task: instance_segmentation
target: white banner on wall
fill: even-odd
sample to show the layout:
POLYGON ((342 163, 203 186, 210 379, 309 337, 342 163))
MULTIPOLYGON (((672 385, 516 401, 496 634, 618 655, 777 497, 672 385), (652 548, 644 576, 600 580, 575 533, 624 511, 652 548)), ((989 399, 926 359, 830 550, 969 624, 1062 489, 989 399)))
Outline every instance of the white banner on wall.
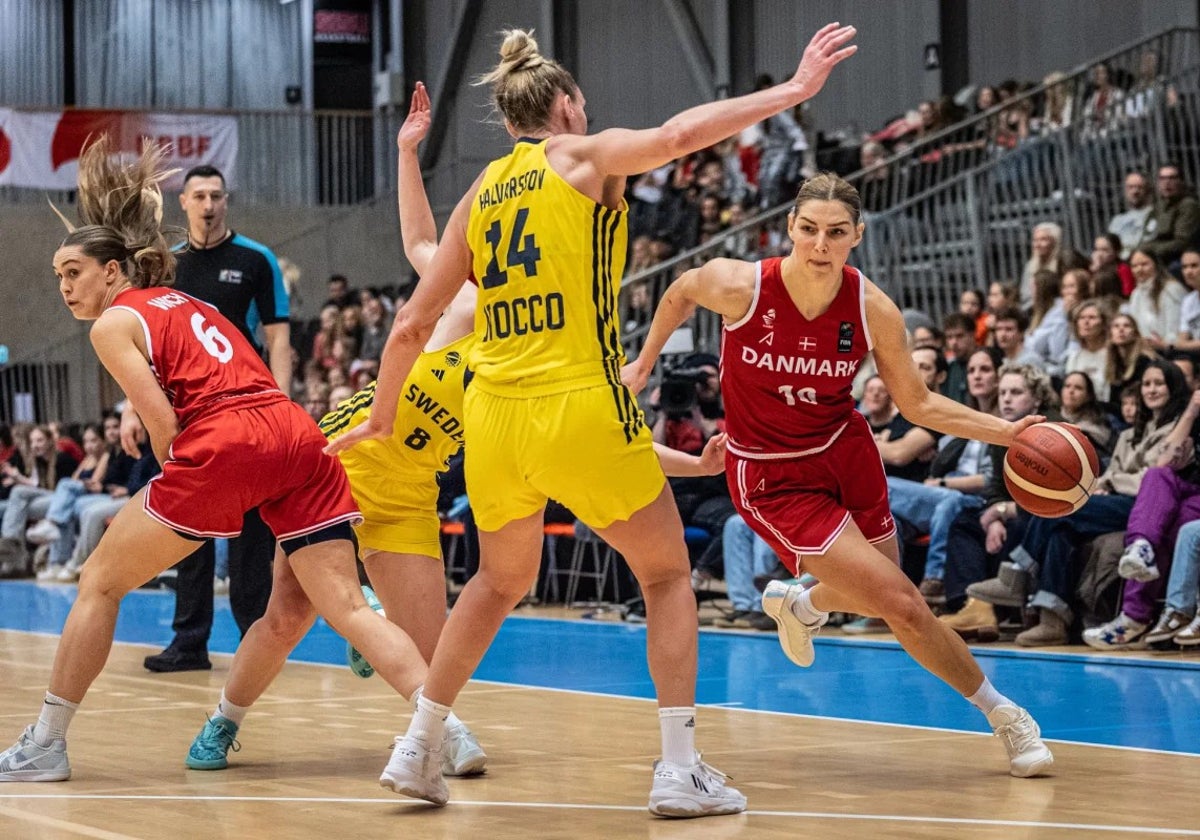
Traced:
MULTIPOLYGON (((203 114, 130 112, 114 110, 20 111, 0 107, 0 185, 57 190, 75 189, 78 159, 89 137, 107 133, 120 153, 132 155, 140 151, 145 138, 171 147, 166 166, 185 170, 206 163, 217 167, 231 179, 238 151, 237 121, 235 117, 203 114)), ((164 189, 175 190, 181 188, 183 171, 164 183, 164 189)))

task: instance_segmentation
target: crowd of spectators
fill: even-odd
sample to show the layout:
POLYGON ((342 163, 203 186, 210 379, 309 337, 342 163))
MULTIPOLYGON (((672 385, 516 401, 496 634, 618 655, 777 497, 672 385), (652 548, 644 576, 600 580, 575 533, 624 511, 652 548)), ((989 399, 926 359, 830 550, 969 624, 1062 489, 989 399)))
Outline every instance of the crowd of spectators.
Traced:
MULTIPOLYGON (((1078 513, 1056 521, 1030 516, 1013 504, 1003 483, 1002 450, 912 426, 899 414, 868 361, 859 383, 860 407, 873 429, 906 552, 906 570, 949 624, 967 638, 994 640, 1009 609, 1023 645, 1061 644, 1077 637, 1102 649, 1165 642, 1200 645, 1196 584, 1200 532, 1187 505, 1200 494, 1193 440, 1195 361, 1200 339, 1200 206, 1180 167, 1168 162, 1153 172, 1124 172, 1123 209, 1087 242, 1067 242, 1059 219, 1034 224, 1022 273, 963 293, 957 311, 938 318, 906 310, 915 363, 931 390, 1009 420, 1037 412, 1077 424, 1094 444, 1105 468, 1096 496, 1078 513), (1175 512, 1165 525, 1146 526, 1134 512, 1144 483, 1175 512), (1137 583, 1119 605, 1111 593, 1118 570, 1137 583), (1129 534, 1105 540, 1129 521, 1129 534)), ((1010 151, 1030 139, 1075 123, 1091 138, 1150 112, 1158 95, 1173 105, 1177 94, 1159 78, 1157 54, 1147 51, 1136 78, 1097 64, 1085 90, 1070 90, 1062 74, 1050 74, 1039 98, 1020 98, 1034 84, 1009 81, 926 102, 825 160, 870 170, 860 184, 865 211, 883 211, 894 192, 885 157, 917 146, 918 163, 1010 151), (972 114, 989 115, 934 145, 921 143, 972 114)), ((0 427, 0 460, 4 464, 0 574, 37 573, 40 580, 73 581, 108 517, 156 471, 152 455, 132 460, 117 444, 118 417, 84 428, 0 427)), ((715 147, 629 180, 631 275, 720 236, 754 213, 783 204, 817 167, 820 141, 810 139, 802 112, 781 115, 715 147)), ((406 299, 405 288, 360 285, 334 274, 316 319, 291 321, 292 394, 316 420, 375 378, 393 315, 406 299)), ((757 587, 787 572, 734 512, 724 480, 720 478, 671 480, 693 549, 694 580, 699 591, 724 576, 731 608, 716 624, 734 628, 774 629, 759 607, 757 587)), ((655 441, 696 455, 724 425, 716 356, 700 353, 677 359, 661 390, 650 395, 655 441)), ((744 259, 781 253, 787 238, 767 229, 724 238, 725 252, 744 259)), ((627 329, 647 324, 655 306, 648 285, 633 286, 624 307, 627 329)), ((299 268, 279 261, 297 311, 299 268)), ((863 618, 843 624, 848 633, 885 630, 879 622, 863 618)), ((446 498, 461 514, 465 502, 457 492, 446 498)))
MULTIPOLYGON (((1031 517, 1012 503, 1002 480, 1002 451, 906 425, 878 377, 863 378, 861 408, 874 428, 915 583, 952 626, 969 638, 996 639, 1006 617, 1022 645, 1060 644, 1080 639, 1103 650, 1172 642, 1200 646, 1200 618, 1196 617, 1197 529, 1174 550, 1177 532, 1189 526, 1189 484, 1166 500, 1169 521, 1146 538, 1136 520, 1123 532, 1144 477, 1160 488, 1165 472, 1189 476, 1194 466, 1171 462, 1161 445, 1175 429, 1191 453, 1191 423, 1181 428, 1200 341, 1200 206, 1180 166, 1168 161, 1154 171, 1111 172, 1094 187, 1105 188, 1123 173, 1124 208, 1087 242, 1067 242, 1061 220, 1047 219, 1031 227, 1028 256, 1021 274, 963 293, 958 311, 936 320, 927 313, 907 310, 916 363, 931 386, 950 397, 1012 420, 1036 411, 1080 426, 1096 448, 1106 470, 1093 501, 1074 516, 1052 521, 1031 517), (1158 580, 1125 587, 1126 599, 1116 603, 1117 568, 1138 570, 1133 556, 1152 556, 1158 580)), ((855 164, 869 167, 976 113, 989 117, 922 147, 918 165, 954 155, 1003 153, 1070 125, 1094 142, 1128 121, 1149 115, 1158 96, 1171 108, 1179 96, 1158 74, 1158 54, 1147 50, 1135 75, 1096 65, 1082 90, 1073 89, 1060 73, 1046 77, 1041 96, 1018 98, 1034 84, 1003 83, 921 106, 863 139, 855 164)), ((766 152, 760 136, 746 135, 637 179, 631 187, 632 271, 698 245, 720 232, 711 221, 732 222, 782 202, 761 180, 766 152)), ((732 609, 717 625, 770 630, 752 585, 786 573, 731 511, 723 523, 689 519, 694 499, 680 506, 687 523, 705 528, 722 551, 695 555, 697 584, 724 573, 732 609)), ((725 241, 726 253, 742 258, 769 256, 786 249, 786 239, 758 231, 725 241)), ((717 428, 694 407, 691 433, 680 434, 678 416, 659 423, 665 443, 689 438, 692 452, 717 428)), ((885 166, 859 182, 866 212, 883 210, 891 188, 885 166)), ((797 181, 816 163, 808 140, 792 140, 791 164, 774 169, 797 181)), ((648 295, 629 298, 627 327, 645 324, 654 309, 648 295)), ((849 632, 885 630, 879 623, 860 619, 844 625, 849 632)))
MULTIPOLYGON (((1090 260, 1064 239, 1063 228, 1049 219, 1030 230, 1029 258, 1024 277, 963 293, 959 309, 936 322, 927 312, 906 311, 915 364, 931 390, 1011 421, 1035 412, 1078 425, 1092 442, 1104 466, 1094 495, 1078 513, 1054 520, 1031 516, 1014 505, 1003 481, 1003 450, 913 427, 897 411, 882 380, 866 366, 859 393, 887 473, 892 510, 904 539, 910 573, 931 605, 962 635, 977 640, 996 640, 1007 617, 1020 645, 1060 645, 1079 639, 1102 650, 1172 643, 1200 646, 1200 618, 1196 618, 1196 538, 1176 542, 1177 533, 1200 514, 1200 485, 1196 485, 1193 422, 1200 410, 1194 354, 1200 350, 1200 226, 1195 197, 1174 163, 1158 167, 1155 195, 1146 203, 1136 186, 1148 180, 1142 173, 1129 173, 1124 190, 1131 205, 1145 205, 1140 235, 1132 237, 1124 212, 1094 239, 1090 260), (1153 489, 1157 520, 1135 515, 1143 484, 1153 489), (1120 604, 1115 597, 1118 568, 1127 579, 1120 604), (1022 279, 1027 281, 1028 299, 1022 304, 1022 279)), ((757 576, 760 584, 784 572, 737 522, 708 530, 725 538, 723 565, 733 612, 718 625, 772 630, 745 584, 757 576)), ((693 434, 666 434, 664 443, 688 439, 692 448, 704 444, 702 416, 696 408, 693 434)), ((887 631, 881 622, 862 618, 843 625, 847 632, 887 631)))

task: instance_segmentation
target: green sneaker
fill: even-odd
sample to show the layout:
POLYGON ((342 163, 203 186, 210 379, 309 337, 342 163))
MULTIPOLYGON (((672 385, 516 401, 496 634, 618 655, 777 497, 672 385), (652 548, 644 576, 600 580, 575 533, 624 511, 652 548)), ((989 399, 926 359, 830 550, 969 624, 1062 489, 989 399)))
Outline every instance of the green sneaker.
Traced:
POLYGON ((228 767, 227 753, 231 749, 236 752, 240 750, 240 744, 236 739, 238 725, 220 715, 208 719, 204 727, 194 740, 190 748, 185 763, 188 768, 198 770, 218 770, 228 767))
MULTIPOLYGON (((373 676, 375 670, 361 653, 351 643, 347 641, 347 659, 348 665, 352 672, 364 679, 373 676)), ((363 585, 362 592, 369 606, 381 615, 386 615, 380 602, 373 591, 369 586, 363 585)))

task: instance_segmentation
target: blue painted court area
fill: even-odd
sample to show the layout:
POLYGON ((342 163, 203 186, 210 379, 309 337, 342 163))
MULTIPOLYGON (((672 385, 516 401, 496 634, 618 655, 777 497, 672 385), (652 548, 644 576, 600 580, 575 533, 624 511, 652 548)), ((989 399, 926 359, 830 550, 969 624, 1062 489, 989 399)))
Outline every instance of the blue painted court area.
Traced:
MULTIPOLYGON (((986 731, 983 718, 948 687, 925 672, 895 644, 819 637, 816 664, 800 670, 786 659, 773 634, 701 633, 698 702, 757 710, 978 732, 986 731)), ((1046 738, 1076 742, 1200 754, 1200 661, 1169 655, 1151 661, 1080 655, 1060 655, 977 649, 980 664, 995 684, 1035 712, 1046 738)), ((654 694, 645 660, 645 627, 606 622, 526 618, 509 618, 475 676, 489 681, 650 699, 654 694)), ((76 592, 74 586, 42 586, 26 582, 0 582, 0 629, 59 633, 76 592)), ((117 627, 117 641, 163 645, 170 640, 173 597, 169 592, 137 591, 124 601, 117 627)), ((345 642, 320 621, 293 654, 295 661, 336 664, 345 662, 345 642)), ((232 654, 238 638, 226 599, 220 598, 210 651, 232 654)))

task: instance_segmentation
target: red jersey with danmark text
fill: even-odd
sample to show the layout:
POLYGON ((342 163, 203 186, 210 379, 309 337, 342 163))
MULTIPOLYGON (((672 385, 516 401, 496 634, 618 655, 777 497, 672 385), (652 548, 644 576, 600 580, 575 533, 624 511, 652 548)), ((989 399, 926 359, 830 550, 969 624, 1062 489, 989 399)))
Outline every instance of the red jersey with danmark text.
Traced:
POLYGON ((719 376, 727 415, 728 451, 740 457, 754 459, 793 458, 822 452, 842 433, 856 408, 850 389, 863 359, 873 346, 866 322, 865 302, 866 280, 856 268, 844 266, 841 286, 827 311, 810 321, 799 312, 783 283, 780 257, 757 262, 755 292, 749 311, 740 321, 724 325, 719 376))
POLYGON ((181 427, 217 407, 243 407, 286 399, 263 360, 242 333, 213 306, 169 287, 123 290, 114 301, 111 307, 127 310, 135 314, 141 322, 153 372, 175 411, 181 427))

